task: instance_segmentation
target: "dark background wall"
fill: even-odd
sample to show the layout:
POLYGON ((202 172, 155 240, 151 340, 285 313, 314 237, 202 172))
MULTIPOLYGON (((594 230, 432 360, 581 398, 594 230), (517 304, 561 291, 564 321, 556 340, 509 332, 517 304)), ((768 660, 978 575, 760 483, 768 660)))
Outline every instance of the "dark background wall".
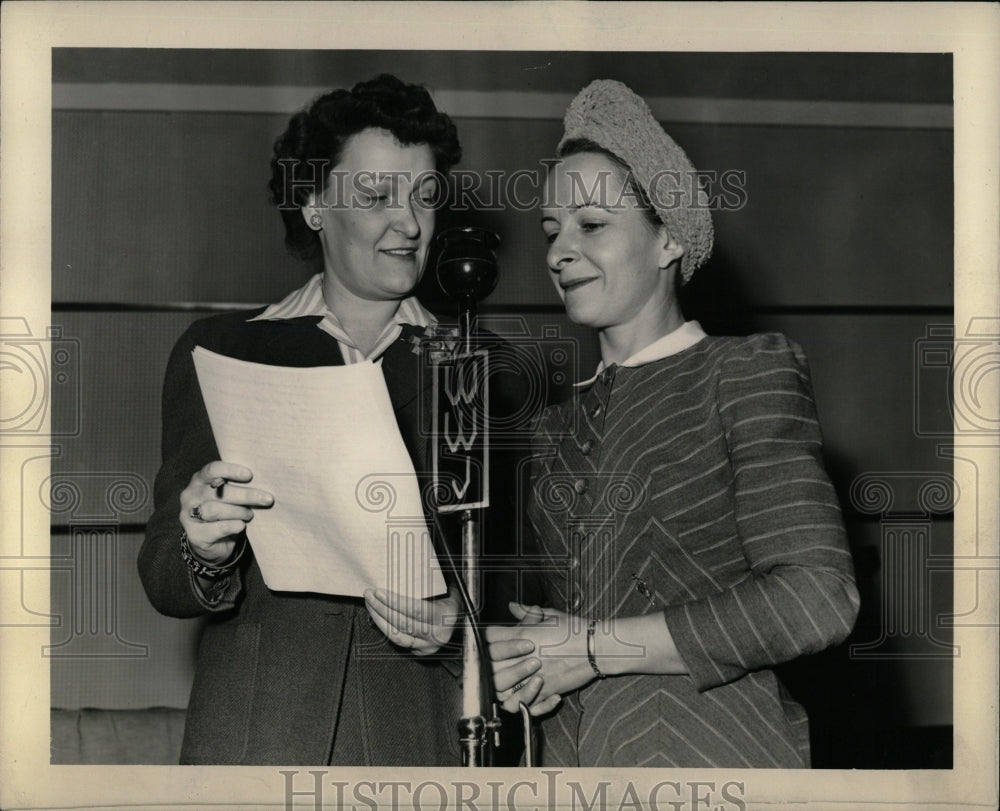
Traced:
MULTIPOLYGON (((803 345, 810 361, 830 472, 841 495, 864 603, 856 631, 844 646, 787 667, 786 679, 811 713, 816 765, 856 767, 945 766, 951 763, 952 666, 947 616, 951 613, 952 461, 938 452, 950 424, 946 379, 928 336, 950 333, 953 296, 952 85, 950 56, 927 54, 681 54, 57 49, 53 51, 52 256, 53 323, 79 348, 79 387, 54 401, 53 423, 77 426, 52 463, 52 553, 78 563, 52 573, 52 611, 68 619, 53 631, 52 704, 58 708, 186 706, 199 623, 161 618, 146 604, 134 567, 159 457, 159 392, 168 351, 187 324, 209 311, 272 302, 303 282, 313 271, 284 254, 280 221, 265 197, 270 147, 290 114, 318 91, 388 71, 427 85, 457 123, 465 152, 461 167, 479 172, 539 168, 560 137, 562 112, 574 93, 593 78, 620 78, 644 96, 699 169, 745 172, 746 203, 737 210, 715 212, 716 252, 685 293, 686 312, 716 333, 781 330, 803 345)), ((507 208, 448 215, 443 220, 489 226, 502 235, 500 285, 484 307, 490 323, 539 335, 550 326, 575 343, 578 370, 589 371, 598 359, 596 343, 566 320, 547 278, 537 212, 507 208)), ((449 310, 431 283, 421 289, 432 309, 449 310)), ((564 397, 568 383, 548 377, 546 397, 564 397)))

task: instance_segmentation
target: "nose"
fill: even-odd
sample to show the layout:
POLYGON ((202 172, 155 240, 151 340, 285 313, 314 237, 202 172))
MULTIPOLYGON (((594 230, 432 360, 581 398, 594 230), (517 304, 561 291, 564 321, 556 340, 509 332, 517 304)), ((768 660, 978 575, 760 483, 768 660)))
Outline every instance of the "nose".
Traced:
POLYGON ((547 253, 547 263, 551 271, 558 273, 564 268, 576 260, 577 254, 575 247, 571 242, 568 236, 564 236, 565 232, 559 232, 549 246, 547 253))
POLYGON ((398 202, 400 203, 393 220, 393 227, 396 231, 410 239, 415 239, 420 236, 421 228, 413 202, 409 197, 398 202))

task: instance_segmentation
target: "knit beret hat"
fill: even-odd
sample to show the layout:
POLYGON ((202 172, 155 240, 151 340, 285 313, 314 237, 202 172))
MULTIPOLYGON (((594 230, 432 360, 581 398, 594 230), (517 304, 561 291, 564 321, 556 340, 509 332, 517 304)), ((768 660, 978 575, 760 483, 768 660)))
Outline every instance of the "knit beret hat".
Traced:
POLYGON ((695 270, 709 258, 713 244, 713 225, 706 194, 695 182, 695 168, 684 151, 660 126, 646 102, 623 83, 613 80, 595 80, 582 90, 571 103, 564 116, 564 133, 556 152, 573 139, 588 139, 612 153, 628 165, 671 235, 685 248, 680 267, 682 282, 686 283, 695 270))

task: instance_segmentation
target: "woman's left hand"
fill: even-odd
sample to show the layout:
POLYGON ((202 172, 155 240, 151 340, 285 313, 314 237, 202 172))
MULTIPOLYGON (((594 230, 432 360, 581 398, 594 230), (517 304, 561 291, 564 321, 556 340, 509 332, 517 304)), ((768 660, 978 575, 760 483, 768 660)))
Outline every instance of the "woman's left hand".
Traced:
POLYGON ((408 598, 391 591, 369 589, 364 594, 366 607, 374 623, 390 641, 403 648, 411 650, 415 655, 424 656, 435 653, 450 640, 455 626, 460 616, 458 595, 453 586, 447 596, 427 599, 408 598))
POLYGON ((524 606, 511 602, 510 610, 520 624, 512 627, 490 626, 486 633, 498 697, 507 712, 517 712, 521 700, 528 705, 532 715, 546 714, 557 706, 561 696, 587 684, 596 677, 587 659, 586 620, 554 609, 524 606))

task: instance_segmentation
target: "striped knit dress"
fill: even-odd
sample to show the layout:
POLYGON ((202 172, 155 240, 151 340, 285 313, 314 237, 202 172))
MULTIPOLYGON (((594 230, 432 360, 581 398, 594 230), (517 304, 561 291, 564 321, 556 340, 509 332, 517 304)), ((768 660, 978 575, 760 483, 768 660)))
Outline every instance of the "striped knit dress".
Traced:
MULTIPOLYGON (((529 517, 541 549, 540 563, 549 604, 583 621, 661 612, 690 674, 679 676, 636 675, 596 680, 569 696, 543 723, 542 763, 547 766, 804 767, 809 765, 808 725, 804 710, 789 698, 769 667, 842 641, 852 629, 859 603, 837 499, 822 466, 820 437, 805 360, 799 348, 779 334, 747 337, 706 337, 676 354, 636 367, 610 366, 572 401, 546 411, 537 430, 529 517)), ((595 639, 599 659, 602 636, 595 639)))

